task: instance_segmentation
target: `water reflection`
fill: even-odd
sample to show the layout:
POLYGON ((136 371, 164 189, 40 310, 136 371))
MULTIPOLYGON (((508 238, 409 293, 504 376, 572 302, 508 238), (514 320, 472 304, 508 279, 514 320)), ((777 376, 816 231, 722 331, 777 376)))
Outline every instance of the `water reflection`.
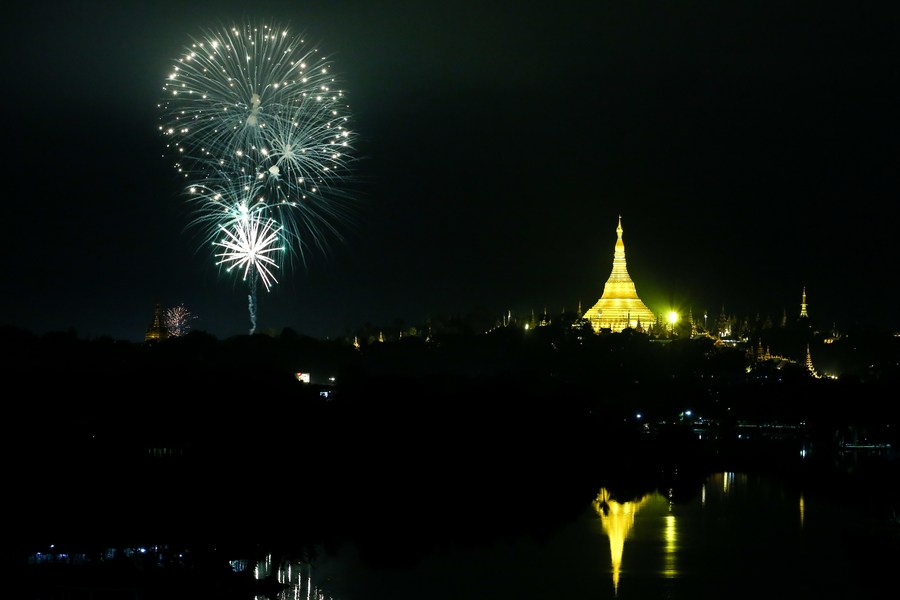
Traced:
MULTIPOLYGON (((420 559, 392 567, 367 563, 351 545, 319 556, 315 568, 330 591, 342 600, 402 600, 426 597, 432 600, 573 597, 632 599, 704 600, 709 598, 814 597, 822 599, 862 597, 853 571, 866 547, 846 547, 846 537, 835 532, 834 524, 849 525, 848 518, 822 496, 805 495, 772 479, 740 473, 723 472, 710 475, 689 490, 665 488, 631 496, 617 496, 615 489, 601 488, 574 520, 561 521, 557 529, 537 537, 525 530, 517 535, 496 537, 473 544, 451 543, 421 549, 420 559)), ((316 589, 305 581, 278 600, 296 599, 316 589)))
MULTIPOLYGON (((618 598, 623 590, 630 596, 646 585, 648 578, 681 590, 691 581, 726 576, 719 569, 731 569, 734 558, 747 569, 760 567, 771 554, 794 556, 799 552, 807 552, 808 567, 831 563, 833 556, 839 556, 841 536, 830 538, 839 545, 829 553, 811 539, 828 533, 820 531, 830 520, 820 517, 826 506, 821 501, 813 505, 813 516, 818 526, 815 531, 806 531, 810 512, 808 499, 800 489, 796 496, 774 482, 740 473, 721 472, 709 475, 698 487, 696 496, 676 499, 672 488, 664 492, 658 490, 627 498, 618 497, 609 489, 601 488, 592 502, 593 511, 600 521, 603 533, 608 538, 613 595, 618 598), (778 546, 770 546, 766 536, 779 536, 778 546), (827 559, 819 557, 820 551, 825 552, 827 559), (630 558, 626 556, 626 545, 630 551, 630 558), (744 562, 749 556, 757 559, 744 562), (766 511, 757 510, 765 505, 766 511)), ((783 586, 783 579, 798 576, 788 565, 797 563, 786 559, 770 575, 783 586)), ((668 594, 682 594, 669 587, 668 594)))
POLYGON ((617 500, 607 488, 601 488, 592 504, 595 512, 599 515, 603 530, 609 540, 612 579, 614 594, 618 596, 622 567, 625 542, 628 540, 636 521, 637 513, 646 506, 651 505, 667 512, 662 518, 661 536, 663 565, 658 574, 664 578, 675 578, 679 576, 676 560, 679 539, 676 516, 672 511, 671 492, 668 497, 657 491, 629 500, 617 500))
POLYGON ((56 598, 66 600, 77 598, 174 599, 211 595, 244 600, 335 600, 324 588, 314 582, 312 561, 306 559, 286 557, 277 558, 271 553, 261 558, 231 558, 221 561, 223 572, 212 565, 221 562, 212 555, 202 559, 190 558, 192 551, 162 545, 158 546, 108 547, 96 553, 73 553, 52 547, 28 556, 28 564, 44 570, 34 572, 35 581, 31 581, 30 591, 36 599, 56 598), (83 569, 81 577, 72 568, 83 569))
POLYGON ((646 495, 636 500, 626 501, 617 501, 606 488, 601 488, 593 502, 594 509, 600 517, 604 533, 608 536, 612 563, 612 577, 615 594, 618 594, 618 590, 625 542, 634 524, 637 511, 649 502, 651 495, 646 495))
POLYGON ((679 574, 676 565, 675 559, 678 548, 678 535, 675 515, 671 514, 665 516, 664 521, 664 564, 661 574, 667 578, 677 577, 679 574))
POLYGON ((271 553, 263 559, 256 561, 253 570, 254 578, 261 581, 274 580, 279 586, 280 591, 275 594, 256 595, 254 600, 309 600, 335 600, 332 597, 313 583, 312 564, 306 561, 293 560, 288 558, 275 559, 271 553))
POLYGON ((800 524, 801 528, 803 527, 805 518, 805 504, 804 497, 801 491, 799 498, 799 510, 800 524))
MULTIPOLYGON (((474 522, 466 532, 481 531, 481 535, 450 535, 435 519, 395 518, 382 530, 312 549, 290 543, 278 546, 284 554, 254 547, 253 552, 231 549, 206 557, 174 547, 129 548, 96 556, 66 553, 55 547, 31 557, 35 565, 136 561, 142 574, 158 569, 182 568, 193 574, 177 592, 153 595, 150 587, 143 600, 220 597, 217 592, 226 588, 238 600, 475 600, 568 598, 682 600, 785 598, 850 599, 876 597, 895 571, 897 537, 879 521, 873 529, 871 517, 834 502, 829 490, 806 489, 756 474, 721 472, 673 489, 667 485, 648 493, 617 497, 614 488, 579 493, 571 499, 576 509, 553 521, 540 512, 554 513, 559 505, 535 505, 536 513, 515 512, 520 527, 497 530, 498 513, 465 513, 474 522), (189 566, 216 568, 190 571, 189 566), (528 526, 532 517, 541 527, 528 526)), ((31 598, 64 600, 83 587, 81 580, 48 586, 44 576, 31 580, 39 585, 31 598)), ((90 588, 97 598, 116 584, 115 580, 90 588)), ((506 499, 513 504, 521 501, 520 490, 512 489, 506 499)))

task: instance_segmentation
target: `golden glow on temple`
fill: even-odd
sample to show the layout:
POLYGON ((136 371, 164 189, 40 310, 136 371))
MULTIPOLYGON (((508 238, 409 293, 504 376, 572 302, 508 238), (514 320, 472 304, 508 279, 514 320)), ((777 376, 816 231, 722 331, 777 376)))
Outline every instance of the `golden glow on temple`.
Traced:
POLYGON ((653 313, 638 297, 635 286, 627 271, 623 235, 623 230, 620 215, 618 224, 612 271, 604 287, 602 295, 595 305, 583 314, 583 318, 591 323, 592 328, 598 333, 605 328, 613 332, 619 332, 626 328, 645 329, 654 325, 655 317, 653 313))
POLYGON ((637 511, 649 501, 649 495, 635 501, 618 502, 612 498, 608 490, 601 488, 593 502, 593 507, 600 517, 603 531, 609 537, 612 565, 612 575, 615 592, 617 595, 620 576, 624 544, 632 528, 637 511))
POLYGON ((145 336, 145 342, 157 342, 165 340, 169 337, 169 333, 164 324, 162 309, 160 304, 156 302, 153 319, 150 326, 146 331, 145 336))

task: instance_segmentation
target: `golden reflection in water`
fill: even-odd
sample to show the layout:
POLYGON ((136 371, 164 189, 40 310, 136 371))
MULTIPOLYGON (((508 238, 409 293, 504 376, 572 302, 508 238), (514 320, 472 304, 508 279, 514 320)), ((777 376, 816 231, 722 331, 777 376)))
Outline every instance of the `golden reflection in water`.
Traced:
MULTIPOLYGON (((706 482, 710 484, 710 489, 713 489, 713 486, 721 485, 722 493, 723 496, 727 496, 733 490, 735 479, 735 472, 718 472, 710 475, 706 482)), ((702 488, 703 494, 703 503, 705 506, 706 496, 706 483, 704 483, 702 488)), ((742 481, 746 479, 746 474, 738 477, 742 481)))
POLYGON ((649 496, 644 496, 637 500, 622 502, 614 500, 608 490, 601 488, 593 502, 593 507, 600 517, 603 530, 609 538, 612 564, 612 574, 615 593, 617 596, 624 547, 624 543, 632 528, 637 511, 649 501, 649 496))
POLYGON ((675 559, 678 548, 678 535, 676 525, 676 518, 674 514, 669 514, 664 517, 665 522, 664 531, 664 539, 665 543, 664 550, 664 563, 662 575, 669 578, 677 577, 679 573, 676 567, 675 559))
POLYGON ((802 492, 799 498, 799 510, 800 524, 801 528, 803 527, 805 518, 805 502, 802 492))

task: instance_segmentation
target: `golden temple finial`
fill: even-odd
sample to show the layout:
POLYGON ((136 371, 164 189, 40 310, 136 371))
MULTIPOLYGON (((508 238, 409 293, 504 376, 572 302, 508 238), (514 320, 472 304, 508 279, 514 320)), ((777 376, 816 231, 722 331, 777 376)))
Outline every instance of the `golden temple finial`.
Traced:
POLYGON ((802 293, 801 307, 800 316, 801 318, 808 317, 807 309, 806 294, 805 287, 804 285, 802 293))
POLYGON ((806 349, 806 354, 805 365, 809 373, 814 377, 818 378, 819 376, 813 364, 811 357, 810 347, 808 343, 806 349))

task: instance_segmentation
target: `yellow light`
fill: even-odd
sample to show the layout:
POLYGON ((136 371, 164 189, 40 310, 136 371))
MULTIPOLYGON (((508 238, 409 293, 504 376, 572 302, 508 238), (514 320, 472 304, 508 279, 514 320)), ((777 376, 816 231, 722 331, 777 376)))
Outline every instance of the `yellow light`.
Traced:
POLYGON ((678 315, 675 311, 671 311, 668 315, 668 319, 670 323, 674 325, 678 320, 678 315))

